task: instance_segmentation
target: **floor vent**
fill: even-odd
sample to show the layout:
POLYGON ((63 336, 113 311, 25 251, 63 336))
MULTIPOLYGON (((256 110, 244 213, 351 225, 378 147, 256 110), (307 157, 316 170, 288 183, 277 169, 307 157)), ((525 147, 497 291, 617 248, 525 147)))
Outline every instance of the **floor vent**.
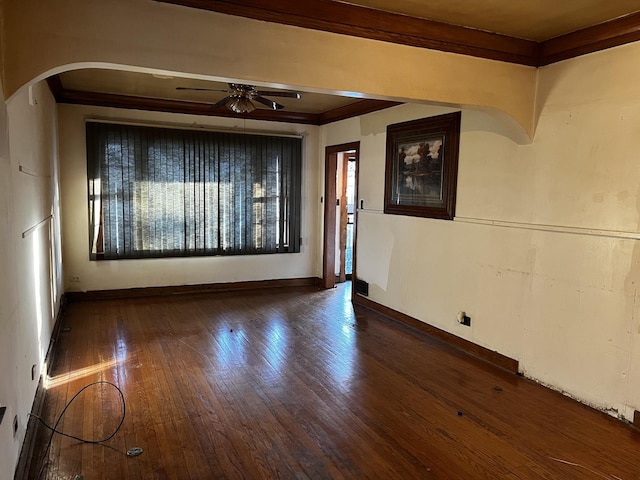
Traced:
POLYGON ((369 293, 369 285, 366 281, 358 279, 356 279, 355 282, 355 292, 358 294, 368 297, 369 293))

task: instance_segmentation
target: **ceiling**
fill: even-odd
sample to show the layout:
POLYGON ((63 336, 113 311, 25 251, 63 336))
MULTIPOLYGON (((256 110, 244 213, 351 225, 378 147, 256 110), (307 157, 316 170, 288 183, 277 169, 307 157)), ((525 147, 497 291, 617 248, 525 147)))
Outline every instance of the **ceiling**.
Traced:
MULTIPOLYGON (((276 22, 428 48, 432 48, 527 65, 537 66, 640 39, 640 0, 533 0, 393 0, 351 0, 347 2, 331 0, 169 0, 155 0, 161 3, 168 3, 276 22)), ((220 116, 237 116, 224 106, 217 109, 212 107, 227 94, 228 83, 114 70, 84 69, 62 73, 48 80, 58 102, 97 105, 220 116), (218 92, 179 90, 175 87, 208 88, 218 92)), ((257 103, 258 110, 244 116, 249 118, 300 123, 322 124, 386 108, 398 103, 315 93, 299 90, 302 99, 272 98, 285 106, 284 110, 272 111, 257 103)), ((259 88, 268 91, 277 89, 259 88)))
MULTIPOLYGON (((81 104, 215 116, 238 117, 225 106, 216 108, 215 104, 229 94, 229 83, 189 78, 184 76, 175 76, 117 70, 88 68, 64 72, 48 79, 52 92, 59 103, 81 104), (183 88, 196 89, 209 89, 213 91, 183 90, 183 88)), ((276 101, 284 106, 283 110, 274 111, 257 102, 253 102, 257 108, 254 112, 242 114, 243 118, 319 125, 375 111, 397 105, 397 102, 316 93, 307 91, 295 90, 302 97, 298 99, 263 95, 267 99, 276 101)), ((259 91, 294 91, 258 86, 259 91)))
POLYGON ((543 41, 640 11, 640 0, 464 0, 350 0, 342 3, 347 3, 384 11, 433 20, 449 24, 463 26, 529 40, 543 41))
MULTIPOLYGON (((60 78, 63 88, 70 90, 95 92, 142 97, 170 99, 213 105, 226 96, 225 92, 229 87, 227 83, 185 78, 115 70, 91 69, 83 69, 62 73, 60 78), (179 90, 175 87, 198 88, 205 88, 218 91, 201 91, 179 90)), ((284 106, 286 110, 307 113, 320 113, 347 105, 358 101, 360 99, 323 94, 304 92, 300 100, 280 97, 273 99, 284 106)), ((277 91, 272 88, 259 88, 265 91, 277 91)))

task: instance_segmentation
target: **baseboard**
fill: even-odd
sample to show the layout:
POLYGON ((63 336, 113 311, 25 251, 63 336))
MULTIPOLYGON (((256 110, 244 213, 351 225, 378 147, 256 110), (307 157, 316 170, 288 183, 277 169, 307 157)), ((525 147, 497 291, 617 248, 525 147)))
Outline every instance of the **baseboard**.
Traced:
POLYGON ((81 292, 66 292, 68 301, 73 302, 129 298, 163 296, 185 294, 208 293, 239 291, 274 288, 312 286, 316 287, 321 285, 321 279, 314 277, 270 280, 220 283, 209 284, 187 285, 156 287, 148 287, 108 290, 101 290, 81 292))
POLYGON ((67 294, 63 294, 61 297, 60 303, 53 329, 52 334, 45 357, 45 361, 46 369, 44 374, 48 375, 49 371, 55 360, 55 356, 56 350, 54 346, 58 340, 66 308, 69 301, 69 298, 67 294))
POLYGON ((640 428, 640 411, 636 410, 634 410, 633 424, 636 428, 640 428))
MULTIPOLYGON (((64 293, 61 298, 59 307, 45 358, 46 369, 40 376, 31 409, 31 414, 41 416, 45 398, 44 375, 48 375, 50 369, 54 361, 56 349, 54 347, 59 335, 63 321, 64 313, 68 300, 69 299, 64 293)), ((20 454, 14 475, 14 479, 20 479, 27 478, 28 472, 33 458, 38 422, 33 416, 29 416, 26 429, 25 436, 21 449, 20 454)))
POLYGON ((353 299, 354 304, 358 305, 381 314, 403 324, 450 344, 467 353, 497 366, 513 373, 518 373, 519 369, 518 361, 464 339, 414 318, 410 316, 380 304, 360 295, 355 295, 353 299))
MULTIPOLYGON (((29 468, 32 462, 35 445, 38 422, 33 416, 29 416, 27 424, 25 436, 20 453, 18 464, 15 471, 14 480, 19 479, 24 479, 28 478, 29 468)), ((38 384, 31 410, 31 414, 40 416, 44 402, 45 396, 45 390, 43 386, 43 377, 41 374, 38 384)))

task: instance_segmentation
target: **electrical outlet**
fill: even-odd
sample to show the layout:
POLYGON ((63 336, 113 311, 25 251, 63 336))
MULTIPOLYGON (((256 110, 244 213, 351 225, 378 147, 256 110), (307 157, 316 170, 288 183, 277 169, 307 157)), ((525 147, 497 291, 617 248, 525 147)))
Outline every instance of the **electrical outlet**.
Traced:
POLYGON ((457 315, 457 321, 462 325, 467 326, 471 326, 471 319, 469 316, 468 317, 464 311, 460 311, 457 315))
POLYGON ((71 276, 71 282, 75 283, 79 283, 80 281, 80 276, 78 275, 75 275, 71 276))

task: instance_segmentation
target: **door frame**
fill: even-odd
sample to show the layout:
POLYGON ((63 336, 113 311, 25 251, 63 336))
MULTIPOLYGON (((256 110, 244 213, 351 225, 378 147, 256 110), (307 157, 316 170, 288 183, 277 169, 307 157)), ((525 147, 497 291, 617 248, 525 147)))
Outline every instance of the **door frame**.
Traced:
POLYGON ((336 223, 336 194, 337 162, 338 154, 342 152, 355 151, 355 157, 356 167, 354 201, 355 201, 354 220, 353 255, 352 280, 356 279, 356 256, 357 234, 358 196, 359 158, 360 141, 325 147, 325 174, 324 203, 324 215, 322 285, 326 289, 335 287, 336 223))

